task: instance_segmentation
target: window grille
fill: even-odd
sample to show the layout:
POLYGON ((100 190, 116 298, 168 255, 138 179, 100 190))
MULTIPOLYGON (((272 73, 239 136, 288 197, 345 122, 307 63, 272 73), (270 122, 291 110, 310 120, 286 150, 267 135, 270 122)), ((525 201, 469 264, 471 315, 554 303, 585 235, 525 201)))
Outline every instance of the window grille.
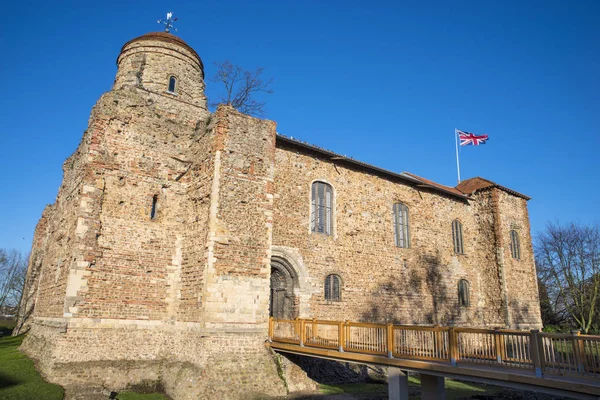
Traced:
POLYGON ((410 248, 409 223, 409 219, 408 210, 407 206, 401 203, 396 203, 393 207, 394 231, 395 241, 396 247, 406 248, 410 248))
POLYGON ((324 182, 315 182, 312 184, 311 209, 311 231, 328 235, 331 235, 332 231, 333 217, 332 213, 333 197, 332 187, 324 182))
POLYGON ((454 220, 452 223, 452 233, 454 249, 454 252, 458 254, 464 254, 462 223, 458 220, 454 220))
POLYGON ((470 305, 470 299, 469 286, 470 286, 468 281, 464 279, 461 279, 458 284, 458 301, 460 306, 462 306, 466 307, 470 305))
POLYGON ((510 230, 510 237, 511 241, 510 243, 510 247, 512 258, 519 260, 520 258, 520 242, 518 234, 518 232, 514 230, 510 230))
POLYGON ((176 84, 177 80, 175 76, 170 76, 169 80, 168 91, 172 93, 175 93, 176 91, 176 84))
POLYGON ((335 274, 331 274, 326 277, 324 287, 324 296, 326 300, 333 301, 341 301, 341 280, 339 276, 335 274))

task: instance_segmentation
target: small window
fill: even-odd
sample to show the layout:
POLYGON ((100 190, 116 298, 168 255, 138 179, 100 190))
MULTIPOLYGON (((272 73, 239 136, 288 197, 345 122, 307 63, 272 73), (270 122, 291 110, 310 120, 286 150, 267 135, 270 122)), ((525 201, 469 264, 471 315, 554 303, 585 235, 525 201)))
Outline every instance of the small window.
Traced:
POLYGON ((454 251, 457 254, 464 254, 463 240, 462 223, 458 220, 454 220, 452 223, 452 235, 453 239, 454 251))
POLYGON ((467 307, 471 304, 470 303, 469 282, 465 279, 461 279, 458 284, 458 300, 459 306, 467 307))
POLYGON ((333 194, 332 187, 326 183, 317 181, 312 184, 311 207, 311 231, 328 235, 332 235, 332 229, 333 217, 332 213, 333 201, 333 194))
POLYGON ((519 260, 520 260, 520 242, 518 234, 518 232, 514 230, 511 230, 510 233, 510 247, 512 258, 519 260))
POLYGON ((408 210, 407 206, 401 203, 396 203, 393 207, 394 231, 395 241, 396 247, 406 248, 410 248, 409 223, 409 219, 408 210))
POLYGON ((158 196, 156 195, 154 195, 152 201, 152 206, 150 216, 151 219, 155 219, 156 215, 157 208, 157 204, 158 196))
POLYGON ((176 91, 177 82, 177 78, 174 76, 170 76, 169 79, 168 91, 172 93, 175 93, 176 91))
POLYGON ((341 292, 340 288, 341 284, 341 278, 335 274, 331 274, 326 277, 324 287, 324 296, 326 300, 333 301, 341 301, 341 292))

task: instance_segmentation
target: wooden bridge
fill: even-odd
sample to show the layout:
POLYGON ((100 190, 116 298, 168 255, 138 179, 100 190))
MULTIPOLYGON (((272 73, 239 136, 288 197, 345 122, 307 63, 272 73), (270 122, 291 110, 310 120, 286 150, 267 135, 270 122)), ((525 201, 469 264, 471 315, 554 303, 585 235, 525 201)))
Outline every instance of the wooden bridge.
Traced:
POLYGON ((299 319, 291 320, 269 319, 269 346, 278 351, 320 358, 384 366, 388 366, 390 399, 408 399, 408 383, 405 371, 412 371, 421 373, 422 389, 422 399, 445 399, 444 377, 548 393, 557 395, 585 399, 600 399, 600 336, 580 335, 578 331, 571 334, 555 334, 532 331, 497 330, 428 326, 416 326, 299 319))

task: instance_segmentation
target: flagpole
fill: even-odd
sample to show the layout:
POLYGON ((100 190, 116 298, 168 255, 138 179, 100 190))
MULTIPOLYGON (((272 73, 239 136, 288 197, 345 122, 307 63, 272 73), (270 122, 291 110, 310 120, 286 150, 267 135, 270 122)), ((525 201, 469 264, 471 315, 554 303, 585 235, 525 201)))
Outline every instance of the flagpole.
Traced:
POLYGON ((455 127, 455 132, 454 137, 455 135, 456 154, 457 166, 458 179, 458 183, 459 185, 461 181, 460 176, 460 169, 459 158, 458 147, 457 130, 455 127))

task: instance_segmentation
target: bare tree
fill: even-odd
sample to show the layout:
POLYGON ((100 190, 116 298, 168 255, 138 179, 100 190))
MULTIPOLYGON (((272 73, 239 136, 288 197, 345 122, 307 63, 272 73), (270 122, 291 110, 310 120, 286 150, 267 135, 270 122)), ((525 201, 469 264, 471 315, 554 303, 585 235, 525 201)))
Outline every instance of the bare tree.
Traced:
POLYGON ((0 249, 0 310, 5 310, 12 309, 16 312, 23 293, 27 270, 27 263, 26 259, 21 253, 16 250, 10 250, 0 249))
POLYGON ((249 71, 233 64, 230 61, 226 60, 220 63, 216 62, 214 63, 217 68, 217 72, 211 81, 223 83, 224 89, 224 94, 220 95, 218 101, 211 103, 211 107, 220 104, 226 104, 230 105, 242 113, 258 116, 263 116, 265 111, 265 102, 257 100, 254 96, 260 92, 269 94, 273 93, 271 86, 273 82, 272 78, 263 81, 262 75, 265 69, 260 67, 253 71, 249 71))
POLYGON ((536 239, 536 261, 540 279, 546 287, 548 297, 554 308, 555 312, 565 311, 575 322, 583 332, 587 333, 592 325, 600 294, 600 225, 580 226, 571 223, 565 226, 554 224, 548 224, 546 230, 536 239))

